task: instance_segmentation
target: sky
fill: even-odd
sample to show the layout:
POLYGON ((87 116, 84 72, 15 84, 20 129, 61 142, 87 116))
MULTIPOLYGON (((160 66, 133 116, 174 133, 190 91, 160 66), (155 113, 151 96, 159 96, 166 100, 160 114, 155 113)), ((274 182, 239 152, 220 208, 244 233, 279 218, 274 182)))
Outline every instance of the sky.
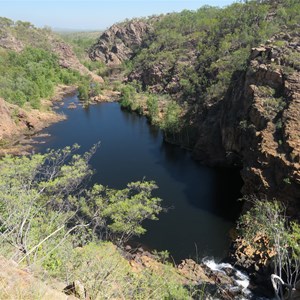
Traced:
POLYGON ((54 29, 94 30, 103 30, 110 26, 115 22, 119 22, 127 18, 147 16, 164 13, 180 11, 184 9, 195 10, 204 5, 223 7, 237 1, 231 0, 161 0, 85 0, 27 0, 0 0, 0 16, 16 20, 28 21, 38 27, 49 26, 54 29))

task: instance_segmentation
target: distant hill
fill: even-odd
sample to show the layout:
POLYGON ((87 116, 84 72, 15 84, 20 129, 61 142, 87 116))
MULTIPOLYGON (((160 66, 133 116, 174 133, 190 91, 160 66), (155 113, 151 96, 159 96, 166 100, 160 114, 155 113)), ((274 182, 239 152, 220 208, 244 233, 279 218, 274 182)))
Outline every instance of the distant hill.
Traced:
POLYGON ((88 51, 91 46, 96 42, 98 38, 102 33, 102 31, 58 31, 57 33, 59 34, 64 41, 71 45, 74 51, 79 59, 84 61, 88 59, 88 51))

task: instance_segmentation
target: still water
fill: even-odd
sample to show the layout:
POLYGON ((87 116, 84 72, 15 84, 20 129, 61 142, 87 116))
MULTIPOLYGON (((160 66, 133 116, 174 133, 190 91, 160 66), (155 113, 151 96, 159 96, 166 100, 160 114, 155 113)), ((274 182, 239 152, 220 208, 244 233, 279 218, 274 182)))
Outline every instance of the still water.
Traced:
POLYGON ((43 143, 37 146, 36 151, 43 152, 48 148, 56 149, 77 143, 81 146, 80 152, 88 151, 95 143, 100 142, 100 146, 91 161, 92 167, 95 171, 93 181, 114 188, 124 188, 128 182, 142 180, 154 180, 160 188, 154 194, 163 199, 163 207, 168 208, 168 212, 160 214, 159 221, 148 221, 144 223, 147 230, 146 234, 135 241, 150 249, 168 250, 175 260, 191 257, 213 256, 217 258, 225 257, 229 244, 229 231, 234 225, 234 221, 239 209, 237 202, 241 185, 241 180, 237 171, 204 167, 192 159, 189 152, 176 146, 165 144, 161 131, 149 126, 146 118, 121 110, 119 103, 103 103, 83 108, 79 105, 77 95, 73 94, 65 97, 63 104, 58 110, 67 116, 67 120, 51 126, 42 132, 50 134, 48 138, 42 138, 43 143), (68 109, 68 105, 74 102, 79 106, 75 109, 68 109))

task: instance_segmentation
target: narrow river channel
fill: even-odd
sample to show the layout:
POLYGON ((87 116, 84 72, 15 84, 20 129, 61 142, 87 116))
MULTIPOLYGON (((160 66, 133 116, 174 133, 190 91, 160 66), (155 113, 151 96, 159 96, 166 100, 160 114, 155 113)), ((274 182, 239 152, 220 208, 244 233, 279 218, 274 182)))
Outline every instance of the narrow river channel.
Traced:
POLYGON ((146 118, 121 110, 119 103, 104 103, 90 106, 86 109, 79 106, 77 95, 73 94, 65 97, 63 104, 58 110, 67 116, 67 120, 53 125, 41 132, 51 134, 46 138, 35 138, 44 143, 38 144, 35 151, 44 152, 48 148, 56 149, 77 143, 81 146, 80 152, 88 151, 95 143, 100 141, 101 145, 91 161, 92 166, 95 171, 93 181, 115 188, 124 188, 128 182, 142 180, 154 180, 160 188, 154 193, 163 199, 163 207, 168 208, 168 212, 160 214, 158 221, 145 221, 147 232, 143 237, 136 238, 135 242, 140 243, 149 249, 168 250, 175 260, 191 257, 213 256, 217 258, 225 257, 229 244, 229 230, 234 227, 234 221, 239 210, 237 200, 240 195, 241 181, 238 171, 227 169, 215 169, 202 166, 192 159, 189 152, 178 147, 164 143, 161 131, 149 126, 146 118), (68 109, 69 103, 76 103, 77 109, 68 109))

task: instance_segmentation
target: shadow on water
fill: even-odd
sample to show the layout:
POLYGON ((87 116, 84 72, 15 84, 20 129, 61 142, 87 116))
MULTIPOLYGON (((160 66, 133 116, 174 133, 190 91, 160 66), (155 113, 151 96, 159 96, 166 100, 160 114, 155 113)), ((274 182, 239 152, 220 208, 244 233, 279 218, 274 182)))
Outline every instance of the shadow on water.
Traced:
POLYGON ((184 192, 189 203, 199 209, 207 211, 233 223, 238 217, 242 207, 242 203, 237 200, 242 197, 240 191, 243 184, 240 174, 240 169, 236 168, 215 168, 205 167, 191 157, 191 154, 186 150, 176 146, 163 142, 160 149, 165 160, 164 164, 172 177, 177 181, 181 181, 185 183, 185 187, 184 192), (191 165, 188 170, 203 175, 201 178, 191 176, 186 171, 186 163, 191 165), (177 172, 171 167, 178 164, 177 172), (202 198, 209 198, 211 201, 203 201, 202 198), (198 193, 198 197, 194 196, 198 193))
POLYGON ((101 141, 100 147, 91 160, 92 167, 96 172, 92 181, 115 188, 124 188, 127 182, 135 181, 144 179, 156 181, 159 189, 155 191, 155 195, 163 199, 162 205, 170 210, 166 213, 161 213, 158 221, 145 221, 147 232, 144 236, 135 239, 135 242, 143 244, 151 249, 164 250, 168 249, 176 261, 188 257, 209 255, 221 258, 225 256, 229 245, 228 231, 234 226, 236 214, 239 210, 239 206, 236 201, 240 196, 241 180, 237 170, 225 169, 215 169, 202 166, 192 159, 189 152, 176 146, 164 143, 161 131, 149 125, 146 118, 121 110, 117 103, 107 103, 92 105, 86 108, 79 106, 74 110, 66 109, 71 102, 79 103, 76 94, 65 98, 64 105, 59 109, 68 116, 67 121, 58 123, 44 130, 52 136, 46 140, 46 144, 39 145, 37 150, 43 152, 48 148, 60 148, 77 143, 81 146, 81 153, 90 149, 93 144, 101 141))
POLYGON ((162 165, 164 169, 172 179, 171 183, 161 177, 159 181, 157 182, 160 188, 158 194, 164 201, 164 206, 171 209, 165 214, 161 214, 159 223, 149 222, 145 222, 149 232, 144 236, 140 237, 139 241, 148 245, 149 239, 152 244, 159 245, 160 250, 166 249, 171 250, 172 257, 178 262, 183 258, 190 257, 197 259, 204 256, 214 256, 217 258, 223 258, 226 254, 230 243, 229 232, 233 227, 241 209, 242 203, 236 200, 241 197, 240 190, 243 184, 238 169, 220 168, 217 169, 206 167, 191 158, 191 154, 186 150, 162 141, 160 148, 160 154, 159 158, 156 162, 157 165, 162 165))

